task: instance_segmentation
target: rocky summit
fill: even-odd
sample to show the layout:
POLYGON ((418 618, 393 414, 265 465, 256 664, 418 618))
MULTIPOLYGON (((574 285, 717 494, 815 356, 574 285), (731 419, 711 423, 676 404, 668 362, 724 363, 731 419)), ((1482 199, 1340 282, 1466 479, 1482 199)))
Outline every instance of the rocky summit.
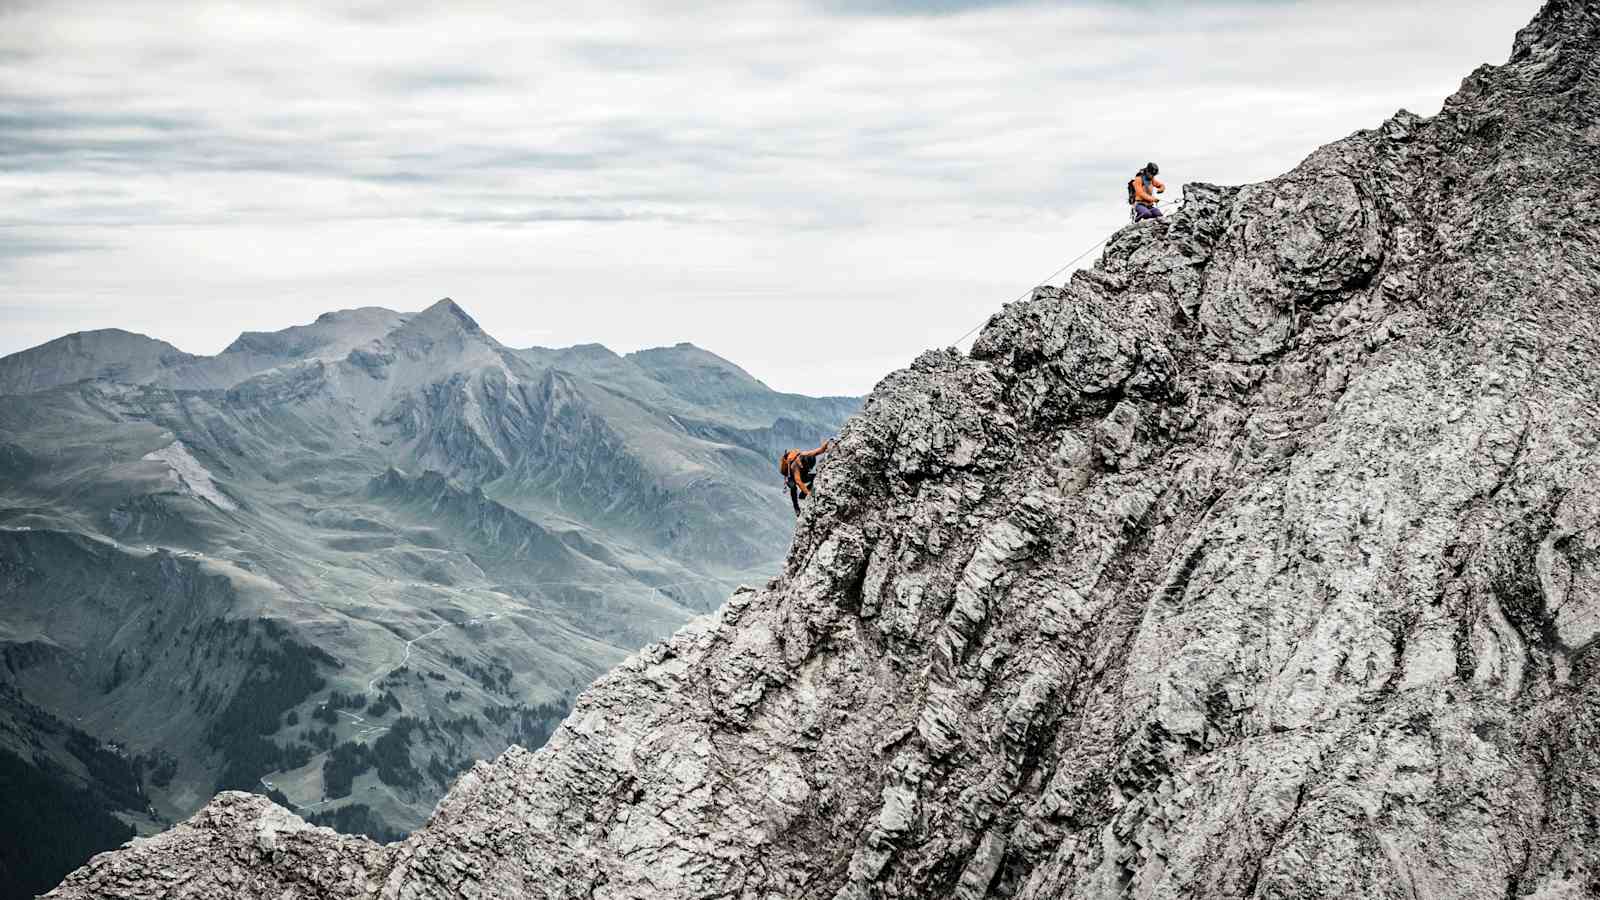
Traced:
POLYGON ((736 593, 714 616, 636 654, 585 693, 541 751, 512 750, 461 775, 422 830, 387 846, 309 826, 260 797, 228 792, 174 830, 93 859, 52 896, 328 898, 1223 897, 1593 897, 1600 891, 1600 258, 1600 3, 1551 0, 1516 38, 1509 63, 1477 70, 1431 120, 1406 113, 1319 150, 1284 177, 1247 187, 1189 184, 1181 214, 1120 230, 1097 267, 994 315, 969 354, 933 351, 879 385, 823 472, 780 578, 736 593))

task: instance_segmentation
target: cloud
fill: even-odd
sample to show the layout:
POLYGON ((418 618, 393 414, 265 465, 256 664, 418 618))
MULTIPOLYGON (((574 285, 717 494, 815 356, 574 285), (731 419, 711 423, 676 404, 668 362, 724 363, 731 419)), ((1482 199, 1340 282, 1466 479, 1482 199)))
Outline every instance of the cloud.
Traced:
MULTIPOLYGON (((10 296, 59 310, 58 330, 121 325, 189 341, 186 350, 216 350, 241 329, 284 327, 285 293, 304 298, 304 313, 367 302, 410 308, 447 294, 463 299, 485 325, 616 344, 711 343, 773 384, 790 389, 865 390, 863 371, 889 357, 908 359, 936 334, 904 325, 907 285, 916 285, 917 319, 965 330, 970 319, 1121 222, 1123 181, 1149 157, 1180 181, 1242 182, 1272 177, 1323 143, 1410 106, 1429 113, 1478 62, 1500 59, 1538 1, 1273 3, 783 2, 599 3, 553 12, 522 4, 182 4, 61 0, 0 6, 0 226, 31 241, 5 252, 10 296), (830 307, 840 297, 860 325, 825 346, 840 375, 818 372, 815 342, 779 337, 766 322, 794 304, 830 307), (116 321, 80 321, 86 307, 60 301, 77 295, 115 298, 116 321)), ((10 332, 0 352, 20 349, 10 332)))
POLYGON ((480 68, 449 64, 445 65, 384 69, 380 68, 373 72, 371 79, 371 88, 379 91, 409 96, 434 91, 452 92, 497 86, 501 80, 491 72, 480 68))
POLYGON ((65 239, 0 230, 0 268, 5 267, 8 262, 26 257, 33 257, 97 251, 106 249, 108 245, 104 243, 76 238, 65 239))
POLYGON ((955 14, 1023 5, 1027 0, 825 0, 817 6, 829 12, 864 15, 893 15, 921 17, 945 16, 955 14))

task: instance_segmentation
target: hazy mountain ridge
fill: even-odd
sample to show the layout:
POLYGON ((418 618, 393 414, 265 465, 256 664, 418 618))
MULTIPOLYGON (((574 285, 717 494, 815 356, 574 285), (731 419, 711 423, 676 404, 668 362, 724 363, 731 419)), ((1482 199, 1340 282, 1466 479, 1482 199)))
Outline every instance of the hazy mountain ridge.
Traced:
MULTIPOLYGON (((768 451, 747 437, 773 428, 809 443, 833 432, 854 402, 775 395, 750 378, 728 392, 751 395, 729 410, 702 408, 675 393, 670 366, 645 371, 621 358, 605 385, 499 344, 448 299, 415 314, 372 308, 337 312, 277 333, 246 333, 216 357, 192 357, 154 340, 119 332, 74 336, 0 360, 14 393, 0 399, 0 651, 31 662, 0 673, 18 696, 138 755, 178 761, 170 779, 147 788, 156 816, 186 816, 219 786, 268 790, 305 811, 384 833, 417 825, 454 771, 517 740, 542 740, 578 689, 633 649, 708 610, 731 585, 776 571, 793 522, 768 451), (337 756, 354 793, 325 802, 327 761, 337 756), (691 434, 674 416, 729 423, 725 437, 691 434), (362 708, 327 706, 333 695, 366 697, 362 708), (242 696, 261 714, 228 713, 242 696), (384 716, 359 711, 383 697, 384 716)), ((148 830, 149 811, 117 812, 148 830)), ((41 766, 60 755, 45 742, 38 751, 41 766)))
POLYGON ((142 381, 156 376, 164 371, 200 359, 169 344, 143 335, 116 329, 107 329, 70 334, 36 347, 0 358, 0 394, 17 394, 43 390, 84 379, 104 378, 114 380, 142 381))
POLYGON ((1600 472, 1600 207, 1561 203, 1600 145, 1600 6, 1590 0, 1549 0, 1500 66, 1478 68, 1432 120, 1406 113, 1318 150, 1288 174, 1255 186, 1188 185, 1181 214, 1119 231, 1097 267, 995 314, 968 355, 933 350, 882 382, 843 431, 779 579, 735 594, 718 614, 634 655, 585 693, 543 750, 513 750, 460 776, 424 828, 387 847, 313 828, 258 797, 225 793, 183 826, 92 861, 54 893, 60 898, 206 894, 415 900, 450 897, 1239 898, 1594 897, 1600 886, 1600 472))

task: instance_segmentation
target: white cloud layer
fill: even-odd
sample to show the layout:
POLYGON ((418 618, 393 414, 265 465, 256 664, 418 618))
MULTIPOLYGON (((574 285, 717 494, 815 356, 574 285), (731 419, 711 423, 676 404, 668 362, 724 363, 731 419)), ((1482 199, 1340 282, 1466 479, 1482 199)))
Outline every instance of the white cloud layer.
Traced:
POLYGON ((158 336, 192 352, 216 352, 241 330, 281 329, 330 309, 372 304, 412 310, 451 295, 501 340, 518 345, 598 341, 621 350, 690 340, 732 359, 780 389, 857 394, 926 347, 948 345, 995 308, 1123 222, 1123 182, 1146 159, 1158 159, 1169 181, 1250 182, 1278 175, 1320 144, 1377 124, 1401 107, 1429 115, 1475 65, 1505 59, 1513 31, 1536 12, 1537 1, 1004 3, 392 4, 0 3, 0 354, 75 330, 117 326, 158 336))

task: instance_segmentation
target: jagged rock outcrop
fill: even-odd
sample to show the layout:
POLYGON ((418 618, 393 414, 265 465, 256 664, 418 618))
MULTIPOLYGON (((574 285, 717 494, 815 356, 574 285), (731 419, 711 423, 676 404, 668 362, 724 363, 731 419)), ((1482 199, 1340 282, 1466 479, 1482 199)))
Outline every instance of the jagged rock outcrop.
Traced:
POLYGON ((1600 3, 1550 0, 1500 68, 1480 68, 1432 120, 1406 114, 1320 150, 1279 180, 1240 188, 1192 185, 1182 214, 1119 232, 1099 267, 997 314, 968 356, 932 351, 885 381, 841 436, 779 580, 737 593, 716 616, 640 653, 591 688, 543 751, 513 751, 464 775, 422 831, 388 848, 303 829, 261 800, 227 794, 178 830, 97 858, 58 889, 57 897, 1056 897, 1574 897, 1600 893, 1600 379, 1600 211, 1593 205, 1600 130, 1600 3))

